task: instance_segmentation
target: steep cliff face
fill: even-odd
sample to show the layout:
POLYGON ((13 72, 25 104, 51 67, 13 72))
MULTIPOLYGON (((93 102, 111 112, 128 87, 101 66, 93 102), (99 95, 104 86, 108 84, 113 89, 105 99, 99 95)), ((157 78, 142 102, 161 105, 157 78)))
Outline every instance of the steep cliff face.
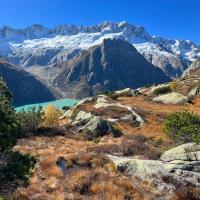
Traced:
POLYGON ((194 61, 185 72, 184 72, 182 77, 194 77, 199 78, 200 74, 200 59, 199 59, 195 61, 194 61))
POLYGON ((77 58, 70 62, 66 62, 59 64, 54 65, 52 69, 57 70, 57 74, 53 80, 54 86, 61 88, 71 97, 76 98, 81 98, 85 96, 90 96, 95 95, 100 92, 111 91, 128 87, 135 88, 149 84, 158 83, 169 81, 169 79, 162 70, 154 66, 149 62, 131 45, 127 42, 123 40, 111 39, 107 39, 100 45, 95 46, 86 51, 82 52, 77 58))
POLYGON ((3 59, 0 58, 0 75, 6 83, 10 91, 12 92, 14 104, 16 106, 27 104, 40 102, 53 100, 54 96, 52 92, 41 82, 29 73, 24 70, 23 70, 18 67, 16 67, 3 59))

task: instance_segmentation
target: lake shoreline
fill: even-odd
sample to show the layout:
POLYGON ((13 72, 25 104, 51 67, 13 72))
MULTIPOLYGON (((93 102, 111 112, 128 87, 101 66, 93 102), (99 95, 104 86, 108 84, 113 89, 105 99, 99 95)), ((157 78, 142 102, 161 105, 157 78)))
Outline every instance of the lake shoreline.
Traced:
POLYGON ((71 107, 75 105, 76 103, 80 101, 81 100, 75 99, 71 99, 67 98, 65 99, 60 99, 53 101, 46 102, 40 103, 30 104, 22 106, 16 107, 15 108, 16 112, 18 112, 22 110, 23 110, 27 111, 29 108, 34 107, 39 108, 40 106, 45 107, 49 105, 52 105, 59 109, 63 109, 61 108, 65 106, 69 106, 71 107))

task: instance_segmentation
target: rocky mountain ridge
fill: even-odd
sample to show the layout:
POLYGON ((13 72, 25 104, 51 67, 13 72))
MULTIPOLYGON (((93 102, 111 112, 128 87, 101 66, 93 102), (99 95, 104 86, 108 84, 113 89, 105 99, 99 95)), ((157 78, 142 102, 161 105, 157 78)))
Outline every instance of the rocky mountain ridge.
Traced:
POLYGON ((101 44, 104 39, 109 38, 118 38, 123 39, 135 46, 137 50, 141 53, 154 65, 161 68, 170 78, 175 78, 181 75, 183 71, 187 68, 189 64, 200 56, 200 46, 188 40, 179 40, 167 39, 160 37, 152 36, 146 31, 144 27, 130 24, 125 22, 104 22, 100 24, 92 26, 86 26, 64 25, 51 28, 47 28, 41 25, 36 25, 23 29, 16 29, 9 27, 4 27, 0 29, 0 52, 4 54, 11 62, 25 67, 37 65, 45 65, 54 64, 62 61, 66 61, 77 56, 80 50, 87 49, 95 45, 101 44))
POLYGON ((82 98, 88 96, 93 96, 106 91, 112 91, 125 88, 127 87, 136 88, 149 84, 156 84, 166 82, 170 80, 164 73, 160 68, 154 66, 147 60, 131 45, 127 42, 123 40, 117 39, 105 39, 101 45, 97 45, 83 52, 75 59, 70 62, 63 62, 59 64, 54 65, 49 69, 51 73, 45 76, 53 77, 53 87, 57 87, 61 89, 60 90, 65 92, 68 97, 75 98, 82 98))
POLYGON ((194 76, 199 77, 200 73, 200 59, 199 59, 195 61, 194 61, 183 74, 182 77, 191 76, 191 77, 194 76))

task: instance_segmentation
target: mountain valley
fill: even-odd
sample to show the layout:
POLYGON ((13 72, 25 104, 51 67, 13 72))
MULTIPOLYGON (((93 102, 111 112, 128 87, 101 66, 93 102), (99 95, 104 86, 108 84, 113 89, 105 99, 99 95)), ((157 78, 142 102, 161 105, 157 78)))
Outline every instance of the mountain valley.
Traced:
POLYGON ((192 62, 200 56, 200 46, 188 40, 174 40, 150 35, 144 27, 130 24, 125 22, 105 22, 92 26, 86 26, 64 25, 51 28, 47 28, 41 25, 33 25, 24 29, 17 29, 7 26, 0 28, 0 54, 11 63, 23 68, 41 80, 50 90, 56 98, 80 98, 97 94, 97 93, 121 89, 128 87, 135 88, 149 84, 155 84, 168 81, 171 79, 175 79, 180 77, 192 62), (132 45, 139 52, 137 57, 128 53, 127 49, 123 49, 123 44, 122 40, 132 45), (114 38, 122 42, 121 52, 115 53, 110 53, 115 51, 114 38), (143 60, 148 60, 151 65, 152 70, 147 70, 145 74, 142 64, 143 60), (109 51, 102 50, 106 39, 110 39, 113 41, 109 51), (98 46, 101 47, 102 57, 96 54, 98 46), (127 73, 127 77, 123 80, 124 75, 119 73, 127 73), (162 69, 163 73, 159 72, 158 68, 162 69), (82 72, 77 71, 81 68, 82 72), (96 64, 99 65, 97 70, 96 64), (91 68, 87 71, 87 67, 91 68), (124 61, 128 58, 127 62, 124 61))
POLYGON ((23 69, 18 67, 11 64, 5 60, 0 58, 0 77, 5 81, 13 96, 13 102, 15 106, 17 106, 39 102, 49 101, 55 99, 55 95, 51 92, 49 88, 45 86, 42 82, 34 77, 34 76, 23 69))

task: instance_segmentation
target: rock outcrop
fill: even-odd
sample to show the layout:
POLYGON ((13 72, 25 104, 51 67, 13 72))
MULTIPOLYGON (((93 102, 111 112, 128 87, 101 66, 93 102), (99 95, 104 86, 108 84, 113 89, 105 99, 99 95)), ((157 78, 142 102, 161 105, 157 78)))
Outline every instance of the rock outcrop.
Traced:
POLYGON ((153 98, 153 101, 158 103, 169 104, 183 104, 188 102, 188 98, 185 96, 175 92, 172 92, 172 93, 161 95, 157 97, 153 98))
MULTIPOLYGON (((200 145, 193 143, 188 143, 174 148, 167 151, 162 155, 160 160, 144 160, 136 159, 128 157, 120 157, 108 155, 109 158, 114 162, 117 167, 119 171, 128 175, 133 178, 138 178, 143 181, 148 182, 156 187, 158 192, 165 194, 170 193, 177 190, 177 187, 181 187, 186 184, 189 186, 200 187, 200 145)), ((169 197, 165 199, 170 199, 169 197)))
POLYGON ((107 96, 105 95, 98 95, 98 96, 91 98, 85 98, 83 99, 79 102, 71 109, 67 110, 62 117, 62 119, 64 118, 68 118, 68 122, 73 125, 74 125, 78 128, 79 132, 87 132, 88 134, 92 134, 96 137, 100 137, 104 135, 110 134, 114 137, 119 137, 122 133, 118 130, 114 128, 113 124, 119 120, 124 121, 129 121, 133 124, 132 125, 136 127, 141 126, 144 121, 131 107, 123 105, 114 101, 107 96), (87 112, 84 110, 84 106, 89 103, 93 105, 94 109, 98 110, 99 109, 106 108, 104 109, 111 108, 116 108, 119 110, 126 111, 125 114, 118 118, 113 118, 97 116, 93 114, 91 113, 93 112, 87 112))
POLYGON ((84 111, 79 111, 76 116, 73 122, 71 123, 74 125, 80 125, 83 124, 81 125, 88 123, 93 117, 93 116, 90 112, 88 113, 84 111))
POLYGON ((168 162, 176 160, 189 161, 200 161, 200 145, 198 145, 194 143, 188 143, 184 144, 174 148, 167 151, 162 155, 161 160, 165 162, 168 162))
POLYGON ((194 78, 192 77, 199 78, 200 70, 200 59, 198 59, 193 62, 192 63, 188 68, 186 71, 185 70, 182 76, 183 78, 190 77, 194 78))
POLYGON ((91 137, 99 138, 97 137, 101 137, 105 135, 110 134, 114 137, 118 137, 122 135, 122 133, 118 130, 114 128, 111 124, 111 123, 106 120, 96 116, 93 116, 89 121, 88 123, 84 125, 81 129, 82 131, 86 130, 88 133, 94 135, 91 137))
POLYGON ((133 90, 130 88, 126 88, 122 90, 115 91, 115 93, 121 96, 137 96, 141 94, 138 90, 133 90))
POLYGON ((128 118, 135 122, 137 124, 141 125, 144 121, 131 107, 123 105, 119 103, 114 102, 114 104, 112 101, 112 103, 107 100, 108 97, 105 95, 102 95, 98 96, 98 97, 96 101, 96 105, 95 103, 94 108, 98 109, 99 108, 103 108, 116 107, 126 109, 130 112, 130 114, 123 117, 126 120, 128 118))

